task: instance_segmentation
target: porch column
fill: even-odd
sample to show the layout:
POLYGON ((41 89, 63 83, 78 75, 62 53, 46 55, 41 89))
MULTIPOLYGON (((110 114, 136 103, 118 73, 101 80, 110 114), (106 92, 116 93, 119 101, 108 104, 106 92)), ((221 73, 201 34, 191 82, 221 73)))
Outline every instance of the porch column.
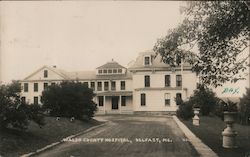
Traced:
POLYGON ((119 97, 119 112, 121 115, 121 94, 119 97))
POLYGON ((103 111, 104 109, 104 114, 106 114, 106 104, 105 106, 106 102, 106 96, 102 96, 104 97, 103 100, 103 109, 104 107, 103 111))

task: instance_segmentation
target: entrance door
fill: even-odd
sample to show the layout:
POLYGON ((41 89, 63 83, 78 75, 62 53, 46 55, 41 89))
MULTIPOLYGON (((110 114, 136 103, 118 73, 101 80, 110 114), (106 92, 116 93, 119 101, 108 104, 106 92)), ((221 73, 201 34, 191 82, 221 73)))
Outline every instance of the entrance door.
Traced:
POLYGON ((119 97, 117 96, 113 97, 112 98, 112 110, 117 110, 118 109, 118 105, 119 97))

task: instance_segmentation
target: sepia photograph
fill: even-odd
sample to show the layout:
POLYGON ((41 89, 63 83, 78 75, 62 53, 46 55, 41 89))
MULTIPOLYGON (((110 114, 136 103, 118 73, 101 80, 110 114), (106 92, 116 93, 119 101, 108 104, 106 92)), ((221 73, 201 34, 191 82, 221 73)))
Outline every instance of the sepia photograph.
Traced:
POLYGON ((80 1, 0 1, 0 157, 250 157, 250 50, 249 46, 250 32, 250 1, 245 1, 112 1, 90 1, 86 0, 80 1))

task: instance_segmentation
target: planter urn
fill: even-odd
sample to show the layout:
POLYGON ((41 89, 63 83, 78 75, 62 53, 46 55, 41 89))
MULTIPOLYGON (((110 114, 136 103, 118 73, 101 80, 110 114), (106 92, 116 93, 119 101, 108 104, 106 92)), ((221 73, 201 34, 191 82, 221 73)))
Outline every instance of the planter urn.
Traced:
POLYGON ((199 115, 200 108, 195 108, 193 109, 194 111, 193 124, 193 125, 198 126, 199 126, 200 122, 200 119, 198 115, 199 115))
POLYGON ((237 112, 224 112, 224 122, 226 123, 226 127, 222 133, 223 139, 223 147, 226 148, 237 148, 236 143, 236 139, 237 133, 234 129, 233 127, 233 123, 235 122, 237 114, 237 112))

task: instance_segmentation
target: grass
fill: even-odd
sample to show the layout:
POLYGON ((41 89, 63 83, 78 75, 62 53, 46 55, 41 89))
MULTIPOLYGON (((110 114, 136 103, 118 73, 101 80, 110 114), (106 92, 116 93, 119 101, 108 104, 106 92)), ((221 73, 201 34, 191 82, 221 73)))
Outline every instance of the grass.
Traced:
POLYGON ((243 157, 248 153, 250 153, 250 126, 242 125, 238 124, 234 124, 234 128, 238 133, 236 140, 237 140, 237 145, 240 147, 233 149, 227 149, 222 147, 222 136, 221 134, 224 129, 226 126, 224 122, 219 118, 214 116, 215 117, 207 117, 203 116, 205 117, 200 117, 200 126, 196 126, 192 125, 192 120, 186 121, 182 121, 188 128, 216 153, 221 157, 243 157))
POLYGON ((62 118, 58 121, 53 117, 46 117, 45 120, 46 121, 46 125, 41 128, 37 125, 31 122, 28 129, 24 131, 14 130, 12 129, 0 130, 0 156, 8 157, 12 157, 19 156, 23 154, 31 152, 43 147, 54 142, 56 142, 70 135, 75 134, 79 132, 87 129, 93 126, 100 124, 101 123, 94 120, 89 121, 91 122, 85 122, 76 120, 73 122, 69 122, 71 121, 67 118, 62 118))

